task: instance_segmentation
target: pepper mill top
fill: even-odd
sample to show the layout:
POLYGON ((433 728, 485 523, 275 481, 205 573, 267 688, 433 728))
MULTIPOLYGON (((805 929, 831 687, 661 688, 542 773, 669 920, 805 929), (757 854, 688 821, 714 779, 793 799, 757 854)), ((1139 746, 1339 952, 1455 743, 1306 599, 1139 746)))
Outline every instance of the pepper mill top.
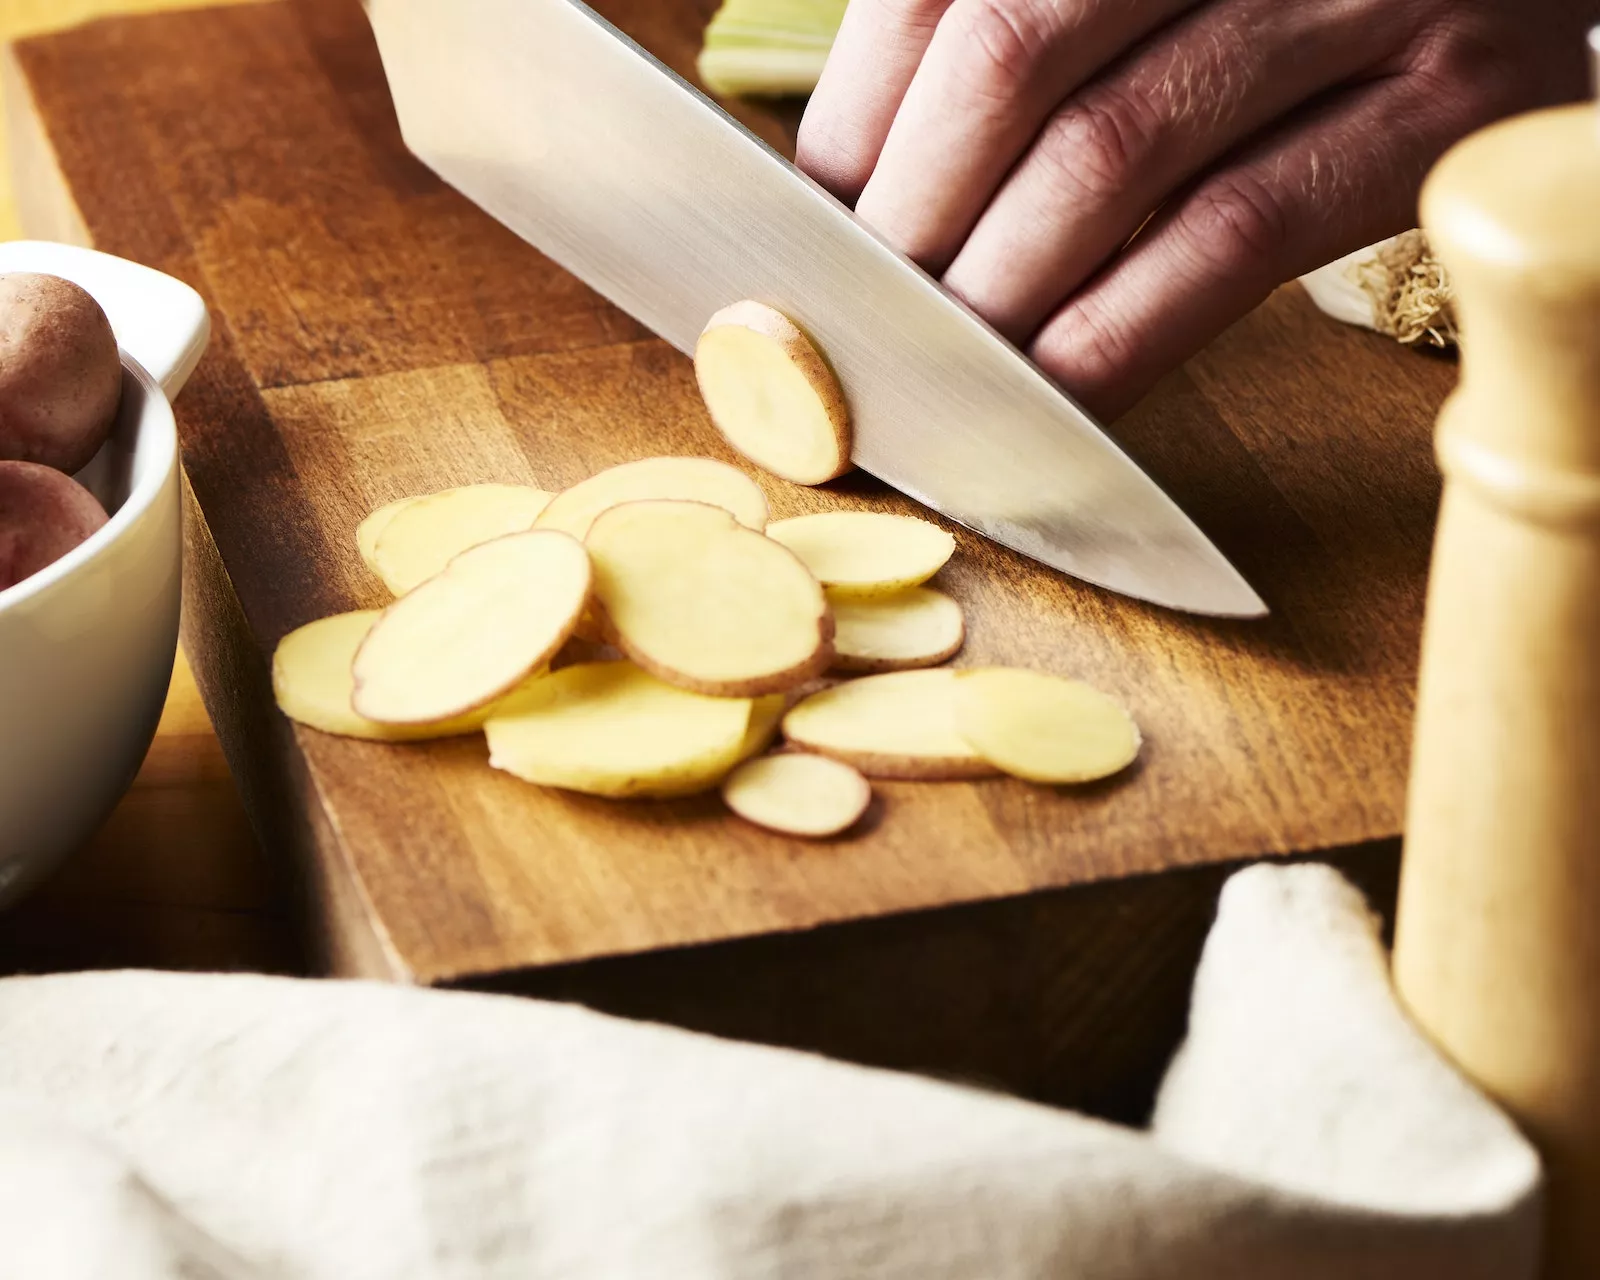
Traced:
MULTIPOLYGON (((1422 222, 1454 282, 1464 350, 1461 386, 1440 419, 1439 450, 1445 469, 1528 518, 1549 521, 1600 516, 1600 203, 1600 114, 1591 103, 1524 114, 1488 128, 1457 144, 1437 165, 1422 188, 1422 222)), ((1590 45, 1600 69, 1599 30, 1590 34, 1590 45)))

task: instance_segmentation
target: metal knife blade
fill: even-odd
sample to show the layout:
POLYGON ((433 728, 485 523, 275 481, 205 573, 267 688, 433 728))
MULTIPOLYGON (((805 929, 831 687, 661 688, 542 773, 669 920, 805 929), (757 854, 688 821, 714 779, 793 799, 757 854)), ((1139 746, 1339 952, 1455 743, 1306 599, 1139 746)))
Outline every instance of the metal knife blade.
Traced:
POLYGON ((691 353, 704 322, 720 307, 745 297, 761 300, 794 318, 828 354, 847 392, 855 428, 855 461, 860 467, 964 526, 1087 582, 1174 609, 1217 616, 1260 616, 1264 602, 1195 525, 1094 422, 1019 352, 776 152, 578 0, 366 0, 407 146, 444 179, 563 267, 681 350, 691 353))

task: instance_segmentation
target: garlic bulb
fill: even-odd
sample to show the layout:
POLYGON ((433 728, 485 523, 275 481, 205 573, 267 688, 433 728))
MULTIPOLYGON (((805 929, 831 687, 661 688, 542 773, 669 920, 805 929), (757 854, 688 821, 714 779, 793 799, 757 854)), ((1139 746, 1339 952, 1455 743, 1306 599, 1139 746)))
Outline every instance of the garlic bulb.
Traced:
POLYGON ((1443 348, 1457 344, 1453 294, 1443 266, 1432 256, 1424 233, 1414 229, 1350 254, 1300 278, 1300 282, 1320 309, 1343 322, 1372 329, 1407 345, 1422 343, 1443 348))

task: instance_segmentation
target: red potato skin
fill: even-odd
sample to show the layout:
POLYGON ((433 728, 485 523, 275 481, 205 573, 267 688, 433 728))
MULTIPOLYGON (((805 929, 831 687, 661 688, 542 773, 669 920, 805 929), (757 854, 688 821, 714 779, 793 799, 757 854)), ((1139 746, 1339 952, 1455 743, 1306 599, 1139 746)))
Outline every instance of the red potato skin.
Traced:
POLYGON ((106 511, 88 490, 65 474, 40 464, 0 460, 0 591, 10 587, 35 574, 78 546, 109 520, 106 511))
POLYGON ((32 273, 0 273, 0 459, 37 463, 70 473, 87 464, 105 441, 113 425, 121 397, 122 369, 116 338, 102 309, 83 288, 57 277, 32 273))

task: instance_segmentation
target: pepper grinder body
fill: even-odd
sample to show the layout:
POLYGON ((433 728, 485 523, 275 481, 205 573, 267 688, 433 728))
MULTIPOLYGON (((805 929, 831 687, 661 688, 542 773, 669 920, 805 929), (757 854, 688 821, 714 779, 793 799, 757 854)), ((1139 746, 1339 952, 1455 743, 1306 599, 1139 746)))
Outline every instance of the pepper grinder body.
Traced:
POLYGON ((1543 1153, 1549 1177, 1545 1276, 1600 1277, 1600 117, 1587 105, 1519 116, 1466 139, 1439 162, 1423 190, 1423 223, 1454 284, 1462 333, 1462 379, 1438 419, 1437 450, 1446 479, 1429 586, 1394 963, 1398 991, 1416 1020, 1459 1065, 1518 1120, 1543 1153))

